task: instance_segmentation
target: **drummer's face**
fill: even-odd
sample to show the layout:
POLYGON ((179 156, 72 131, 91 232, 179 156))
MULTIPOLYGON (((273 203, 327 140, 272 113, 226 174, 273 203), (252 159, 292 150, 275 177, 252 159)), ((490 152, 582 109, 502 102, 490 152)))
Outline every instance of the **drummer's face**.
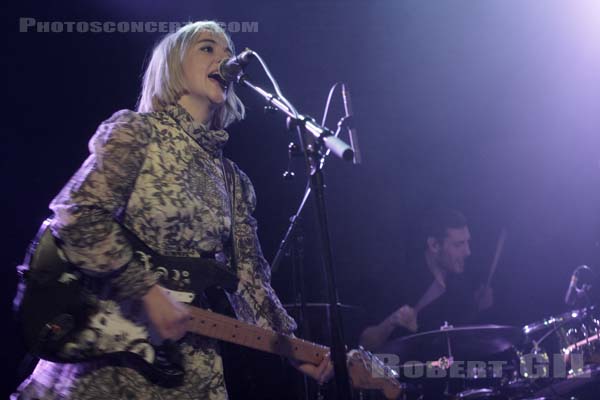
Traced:
POLYGON ((469 242, 470 242, 470 233, 468 227, 460 228, 447 228, 447 236, 443 239, 439 255, 440 266, 446 270, 453 273, 459 274, 464 272, 465 260, 471 254, 469 242))

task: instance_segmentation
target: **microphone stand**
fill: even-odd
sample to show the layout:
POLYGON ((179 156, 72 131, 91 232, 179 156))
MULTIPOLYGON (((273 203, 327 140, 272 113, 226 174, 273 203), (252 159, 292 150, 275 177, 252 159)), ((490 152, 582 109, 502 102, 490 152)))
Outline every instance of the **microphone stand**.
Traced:
MULTIPOLYGON (((300 225, 300 227, 293 237, 293 241, 291 245, 292 275, 292 280, 294 299, 292 306, 300 305, 296 308, 297 314, 298 331, 301 332, 303 338, 313 341, 310 334, 310 329, 306 307, 305 285, 304 274, 304 239, 302 230, 300 225)), ((298 394, 298 400, 310 400, 310 388, 313 386, 306 375, 301 375, 301 384, 302 392, 298 394)))
POLYGON ((286 254, 291 242, 291 238, 292 238, 296 230, 302 212, 310 194, 310 186, 305 192, 304 196, 299 207, 297 211, 290 219, 290 224, 281 242, 277 252, 271 264, 271 268, 272 272, 276 272, 283 258, 286 254))
MULTIPOLYGON (((336 398, 340 400, 347 400, 352 398, 352 394, 346 360, 346 349, 343 334, 337 289, 333 264, 333 258, 327 218, 324 188, 324 180, 322 168, 322 151, 325 147, 339 157, 347 161, 353 160, 354 153, 351 147, 340 139, 331 131, 315 122, 313 118, 299 114, 287 102, 250 82, 246 75, 242 74, 238 79, 238 83, 242 84, 262 96, 270 106, 286 114, 290 123, 297 131, 301 148, 305 155, 306 166, 310 176, 310 189, 315 195, 316 207, 320 236, 322 260, 327 280, 330 313, 331 345, 331 357, 334 366, 336 393, 336 398), (304 137, 306 133, 312 134, 315 139, 312 144, 307 144, 304 137)), ((297 218, 293 218, 291 227, 286 237, 290 235, 297 218)))

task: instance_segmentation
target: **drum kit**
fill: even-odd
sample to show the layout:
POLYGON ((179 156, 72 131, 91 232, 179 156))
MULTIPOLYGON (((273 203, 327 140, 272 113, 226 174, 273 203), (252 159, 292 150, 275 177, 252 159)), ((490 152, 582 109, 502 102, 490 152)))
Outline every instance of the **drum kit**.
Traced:
MULTIPOLYGON (((600 398, 600 310, 592 306, 548 317, 521 327, 498 325, 477 325, 456 327, 446 324, 437 330, 414 334, 389 341, 375 353, 398 373, 406 389, 404 396, 406 400, 416 399, 479 400, 553 400, 583 400, 600 398)), ((327 305, 310 303, 306 307, 327 312, 327 305)), ((285 306, 291 313, 298 312, 299 304, 290 304, 285 306)), ((345 312, 355 313, 359 309, 351 306, 342 306, 345 312)), ((372 398, 366 394, 361 398, 372 398)), ((321 314, 319 320, 325 319, 321 314)))
MULTIPOLYGON (((411 335, 388 342, 377 353, 397 364, 397 371, 407 387, 406 399, 495 400, 561 400, 565 399, 574 400, 600 399, 600 309, 595 307, 590 296, 592 283, 598 280, 591 268, 583 265, 575 268, 564 302, 569 305, 584 304, 584 307, 528 324, 522 327, 491 325, 456 327, 446 324, 438 330, 411 335), (431 360, 425 362, 408 360, 431 360)), ((488 287, 496 270, 506 237, 506 230, 502 230, 487 280, 488 287)))
MULTIPOLYGON (((379 359, 396 372, 404 388, 403 400, 593 400, 600 399, 600 307, 595 306, 590 295, 592 284, 583 282, 600 281, 597 275, 582 276, 593 272, 588 266, 579 266, 574 271, 565 301, 569 306, 581 305, 581 307, 522 326, 489 325, 453 326, 446 323, 437 330, 417 333, 387 342, 375 352, 379 359)), ((321 321, 328 321, 329 304, 309 303, 303 306, 311 316, 322 323, 306 323, 322 329, 311 333, 328 343, 328 326, 321 321)), ((506 231, 502 230, 487 280, 489 286, 497 266, 506 238, 506 231)), ((351 321, 354 314, 365 311, 355 306, 341 305, 342 314, 351 321)), ((289 304, 285 307, 299 321, 300 304, 289 304)), ((360 392, 360 400, 379 398, 371 392, 360 392)), ((415 307, 417 311, 427 306, 427 302, 420 301, 415 307)))
POLYGON ((504 400, 521 399, 600 399, 600 313, 592 306, 549 317, 522 327, 491 325, 456 327, 446 325, 437 330, 406 336, 387 343, 377 353, 395 366, 407 388, 406 398, 419 399, 500 399, 504 400), (399 360, 431 360, 426 362, 418 361, 407 361, 400 364, 399 360))

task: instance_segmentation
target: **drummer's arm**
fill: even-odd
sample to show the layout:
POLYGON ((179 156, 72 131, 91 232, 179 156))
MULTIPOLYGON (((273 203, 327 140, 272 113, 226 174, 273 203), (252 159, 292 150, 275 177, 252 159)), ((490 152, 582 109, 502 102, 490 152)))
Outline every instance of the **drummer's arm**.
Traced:
POLYGON ((380 324, 367 327, 362 333, 359 340, 360 345, 366 349, 371 351, 379 348, 382 344, 386 342, 394 330, 395 326, 389 316, 388 318, 384 319, 380 324))
POLYGON ((417 315, 415 310, 406 304, 391 314, 378 325, 370 326, 363 331, 360 338, 360 344, 365 348, 369 350, 375 350, 385 343, 396 328, 401 327, 405 328, 412 332, 417 331, 417 315))

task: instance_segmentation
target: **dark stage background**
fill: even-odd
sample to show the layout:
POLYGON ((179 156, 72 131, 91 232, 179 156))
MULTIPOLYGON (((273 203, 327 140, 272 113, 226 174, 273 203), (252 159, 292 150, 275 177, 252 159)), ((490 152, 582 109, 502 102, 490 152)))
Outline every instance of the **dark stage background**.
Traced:
MULTIPOLYGON (((48 215, 48 203, 87 156, 87 142, 98 124, 118 109, 135 107, 145 60, 161 33, 59 33, 19 32, 19 17, 30 17, 42 21, 179 21, 211 19, 227 22, 257 22, 255 32, 230 32, 239 50, 250 46, 264 57, 290 100, 302 111, 320 119, 329 87, 337 81, 346 81, 351 88, 364 163, 357 167, 331 157, 326 168, 328 205, 341 302, 363 307, 367 314, 385 305, 373 295, 388 289, 387 307, 396 297, 388 282, 404 278, 411 227, 422 209, 439 203, 463 210, 470 222, 473 254, 467 265, 474 275, 484 275, 490 264, 498 235, 503 226, 509 233, 494 282, 495 305, 486 318, 491 322, 520 325, 567 309, 561 303, 572 270, 581 263, 600 268, 600 200, 600 5, 593 1, 355 1, 155 2, 105 0, 82 2, 25 2, 15 6, 3 24, 9 31, 4 52, 5 84, 9 88, 0 157, 3 187, 2 287, 2 362, 9 372, 2 380, 3 396, 14 388, 16 363, 23 354, 11 321, 10 309, 16 281, 14 269, 41 220, 48 215)), ((253 179, 259 198, 257 213, 264 252, 271 261, 291 215, 299 202, 305 183, 302 161, 294 162, 298 179, 286 183, 280 177, 287 164, 286 144, 293 138, 284 128, 283 117, 264 115, 260 99, 244 88, 237 91, 248 106, 248 120, 230 128, 231 138, 227 152, 253 179)), ((312 208, 305 215, 308 301, 326 301, 324 279, 318 257, 312 208)), ((293 302, 291 265, 285 262, 272 278, 284 302, 293 302)), ((335 98, 329 126, 341 115, 341 102, 335 98)), ((356 315, 346 329, 352 338, 362 317, 356 315)), ((248 69, 257 82, 266 82, 256 64, 248 69)))

